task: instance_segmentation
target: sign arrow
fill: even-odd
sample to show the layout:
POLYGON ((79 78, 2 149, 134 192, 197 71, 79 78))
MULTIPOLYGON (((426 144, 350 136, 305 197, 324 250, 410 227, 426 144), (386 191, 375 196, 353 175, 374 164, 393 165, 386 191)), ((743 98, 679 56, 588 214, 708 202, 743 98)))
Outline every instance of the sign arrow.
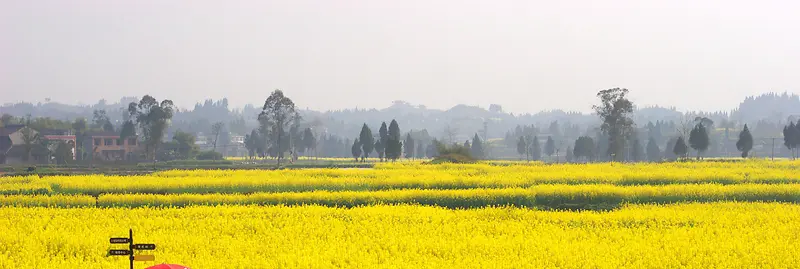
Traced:
POLYGON ((156 249, 156 245, 154 244, 134 244, 133 247, 134 250, 152 250, 156 249))
POLYGON ((116 256, 120 256, 129 255, 132 253, 128 250, 121 250, 115 249, 113 250, 109 250, 109 255, 116 256))
POLYGON ((113 244, 126 244, 130 242, 130 239, 128 238, 110 238, 110 243, 113 244))

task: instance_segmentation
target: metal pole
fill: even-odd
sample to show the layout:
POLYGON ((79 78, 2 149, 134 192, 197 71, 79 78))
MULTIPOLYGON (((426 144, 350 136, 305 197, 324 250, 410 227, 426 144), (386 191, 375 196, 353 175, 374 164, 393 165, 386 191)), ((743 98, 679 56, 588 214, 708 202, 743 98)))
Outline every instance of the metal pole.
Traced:
POLYGON ((773 136, 772 141, 772 147, 771 160, 774 161, 774 154, 775 144, 774 146, 775 142, 775 138, 773 136))
POLYGON ((129 251, 130 269, 134 269, 134 263, 133 244, 133 236, 132 229, 129 229, 129 239, 130 237, 129 244, 129 251))

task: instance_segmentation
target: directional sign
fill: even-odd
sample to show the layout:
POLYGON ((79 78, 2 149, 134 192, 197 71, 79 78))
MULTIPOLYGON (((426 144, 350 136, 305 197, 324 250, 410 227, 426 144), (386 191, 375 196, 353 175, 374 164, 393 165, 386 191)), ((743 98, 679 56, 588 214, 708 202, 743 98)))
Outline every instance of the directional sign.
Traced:
POLYGON ((154 261, 155 259, 154 255, 135 255, 134 258, 135 261, 154 261))
POLYGON ((128 238, 110 238, 110 243, 113 244, 126 244, 130 242, 130 239, 128 238))
POLYGON ((154 250, 156 247, 156 245, 154 244, 134 244, 133 247, 134 250, 154 250))
POLYGON ((116 256, 120 256, 129 255, 131 254, 130 250, 120 250, 114 249, 116 250, 109 250, 109 255, 116 256))

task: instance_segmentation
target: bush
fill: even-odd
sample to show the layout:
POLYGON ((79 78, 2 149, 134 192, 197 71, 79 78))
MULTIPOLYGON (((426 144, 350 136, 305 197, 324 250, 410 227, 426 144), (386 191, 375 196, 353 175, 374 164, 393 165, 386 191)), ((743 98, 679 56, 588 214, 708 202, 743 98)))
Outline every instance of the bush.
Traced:
POLYGON ((471 155, 471 149, 459 144, 455 144, 448 146, 442 143, 435 142, 439 155, 434 157, 429 163, 433 164, 446 163, 474 163, 475 159, 471 155))
POLYGON ((212 151, 203 151, 198 154, 196 158, 198 159, 196 160, 222 160, 223 158, 222 154, 218 152, 212 151))

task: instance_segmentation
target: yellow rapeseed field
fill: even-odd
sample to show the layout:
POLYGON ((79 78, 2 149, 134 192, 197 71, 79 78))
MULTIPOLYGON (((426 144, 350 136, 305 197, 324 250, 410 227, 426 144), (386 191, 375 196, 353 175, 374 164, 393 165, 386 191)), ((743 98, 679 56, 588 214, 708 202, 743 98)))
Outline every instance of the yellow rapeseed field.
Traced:
POLYGON ((800 161, 749 160, 647 164, 549 164, 506 161, 463 164, 382 163, 368 169, 229 170, 173 170, 138 176, 108 176, 104 175, 0 177, 0 268, 125 268, 127 259, 105 255, 111 247, 107 238, 125 236, 132 227, 138 242, 157 244, 156 261, 137 263, 137 269, 163 262, 184 264, 195 269, 204 268, 800 268, 800 172, 800 161))
POLYGON ((144 176, 105 176, 99 175, 77 176, 49 176, 41 178, 33 176, 4 181, 0 180, 0 194, 23 194, 50 193, 98 195, 105 193, 238 193, 273 192, 291 192, 325 190, 332 191, 355 191, 401 189, 454 189, 527 187, 545 184, 574 184, 649 185, 689 184, 800 184, 800 161, 745 161, 741 162, 702 162, 619 164, 598 163, 594 164, 573 164, 509 163, 451 164, 431 165, 416 163, 379 164, 373 169, 308 169, 286 170, 172 170, 144 176))
POLYGON ((127 228, 133 228, 137 241, 157 244, 155 262, 137 262, 137 269, 163 262, 183 264, 195 268, 692 268, 800 268, 800 224, 800 205, 774 203, 714 203, 659 206, 650 205, 632 206, 609 212, 556 212, 511 208, 491 208, 456 210, 422 206, 372 206, 347 209, 316 206, 285 207, 281 206, 235 206, 172 208, 77 208, 69 209, 0 207, 0 268, 126 268, 126 258, 104 256, 111 246, 107 238, 127 235, 127 228))

